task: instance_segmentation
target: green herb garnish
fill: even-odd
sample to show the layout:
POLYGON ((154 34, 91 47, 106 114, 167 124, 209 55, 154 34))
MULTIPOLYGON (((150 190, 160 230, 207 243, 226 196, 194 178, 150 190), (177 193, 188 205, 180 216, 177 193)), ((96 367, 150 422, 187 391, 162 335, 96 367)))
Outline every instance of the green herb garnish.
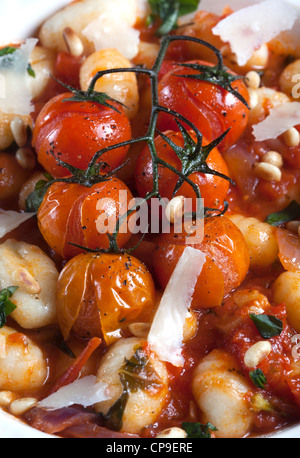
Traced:
POLYGON ((36 183, 34 191, 31 193, 29 195, 26 199, 25 204, 26 202, 26 212, 28 212, 37 213, 49 186, 52 182, 53 179, 50 174, 46 173, 44 173, 46 180, 40 180, 36 183))
POLYGON ((13 286, 7 288, 2 290, 0 293, 0 328, 3 328, 7 321, 7 317, 16 309, 16 305, 10 301, 10 299, 18 288, 19 287, 13 286))
POLYGON ((300 216, 300 206, 297 202, 293 200, 287 207, 280 211, 269 215, 266 219, 267 220, 264 221, 273 226, 278 226, 282 224, 286 223, 290 221, 297 220, 300 216))
POLYGON ((200 423, 196 423, 184 422, 183 424, 182 422, 182 427, 187 434, 187 438, 211 438, 211 431, 217 431, 217 428, 213 425, 211 423, 207 423, 206 425, 200 423))
POLYGON ((148 18, 148 24, 153 24, 158 19, 162 22, 156 33, 159 37, 167 34, 171 31, 177 27, 178 18, 186 14, 196 11, 198 6, 199 2, 198 0, 148 0, 152 13, 148 18))
POLYGON ((274 316, 270 315, 260 314, 259 315, 253 314, 249 314, 250 317, 254 323, 259 332, 264 339, 269 339, 276 336, 280 335, 283 329, 283 326, 282 321, 274 316))
POLYGON ((257 370, 250 371, 249 374, 250 377, 255 386, 262 389, 265 389, 265 386, 267 382, 266 376, 264 374, 261 369, 255 369, 257 370))

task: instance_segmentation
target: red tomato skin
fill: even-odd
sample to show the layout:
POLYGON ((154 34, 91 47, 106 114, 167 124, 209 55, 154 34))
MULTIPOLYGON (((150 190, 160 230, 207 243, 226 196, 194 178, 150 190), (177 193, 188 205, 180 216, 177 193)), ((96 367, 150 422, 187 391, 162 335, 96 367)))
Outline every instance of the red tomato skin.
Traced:
MULTIPOLYGON (((117 178, 111 178, 110 180, 96 184, 89 188, 79 184, 59 182, 52 184, 48 190, 38 211, 38 223, 40 231, 47 243, 54 252, 63 259, 69 259, 85 251, 71 244, 75 244, 93 250, 109 248, 109 240, 106 233, 99 232, 100 217, 105 225, 105 215, 109 214, 113 223, 119 216, 123 216, 129 208, 130 202, 133 197, 130 191, 124 183, 117 178), (126 202, 120 199, 120 192, 126 192, 126 202)), ((118 234, 117 241, 120 249, 129 241, 131 234, 128 230, 118 234)), ((107 232, 112 233, 115 227, 114 223, 107 232)))
MULTIPOLYGON (((95 153, 102 149, 131 139, 131 128, 130 123, 123 109, 117 104, 112 103, 119 112, 96 103, 67 101, 73 94, 65 93, 57 96, 50 100, 41 111, 37 119, 33 134, 33 144, 37 153, 39 162, 54 178, 61 178, 69 175, 69 171, 58 163, 50 152, 51 150, 57 158, 79 169, 86 170, 95 153)), ((112 168, 121 165, 127 155, 128 147, 121 147, 106 153, 101 157, 101 161, 106 163, 112 168)))
MULTIPOLYGON (((219 208, 223 203, 226 198, 229 188, 229 181, 211 174, 203 174, 199 172, 193 172, 188 178, 198 186, 200 190, 201 196, 204 200, 204 206, 211 208, 219 208)), ((153 169, 150 151, 147 146, 139 156, 136 164, 135 175, 135 183, 139 196, 145 197, 147 193, 152 192, 153 182, 153 169)), ((179 177, 173 172, 163 167, 159 167, 159 190, 161 197, 171 200, 173 196, 173 192, 179 177)), ((182 167, 180 160, 172 148, 159 136, 156 138, 155 143, 158 156, 176 169, 181 171, 182 167)), ((217 148, 214 148, 209 155, 207 161, 207 165, 212 169, 229 177, 229 172, 226 163, 217 148)), ((195 199, 195 193, 192 187, 188 183, 184 183, 174 195, 180 195, 191 199, 195 199)), ((180 132, 168 131, 163 133, 169 137, 172 141, 179 146, 184 146, 184 142, 180 132)), ((203 142, 203 147, 209 143, 204 137, 203 142)), ((191 134, 192 138, 194 138, 192 131, 191 134)))
MULTIPOLYGON (((230 128, 230 130, 226 137, 219 146, 221 152, 226 150, 238 140, 244 131, 248 122, 249 110, 241 101, 228 91, 214 84, 200 80, 180 77, 183 75, 192 75, 198 72, 192 69, 179 66, 177 69, 173 69, 162 78, 159 84, 159 101, 161 105, 170 109, 184 116, 198 128, 203 135, 210 141, 214 140, 230 128)), ((160 113, 158 120, 158 128, 160 131, 171 130, 178 130, 178 127, 173 116, 165 113, 160 113)), ((232 83, 232 87, 235 89, 249 102, 249 96, 248 91, 245 85, 240 79, 232 83)), ((213 64, 203 61, 192 60, 186 63, 196 63, 202 65, 212 66, 213 64)))

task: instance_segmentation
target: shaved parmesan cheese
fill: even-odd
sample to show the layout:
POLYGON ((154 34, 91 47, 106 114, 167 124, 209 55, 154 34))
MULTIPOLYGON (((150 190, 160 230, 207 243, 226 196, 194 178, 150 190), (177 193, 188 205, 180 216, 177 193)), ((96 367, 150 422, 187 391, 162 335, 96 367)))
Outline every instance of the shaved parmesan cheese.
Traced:
POLYGON ((109 396, 107 393, 107 385, 98 381, 96 376, 91 375, 79 379, 72 383, 61 388, 56 392, 38 403, 37 406, 46 410, 54 410, 70 406, 75 404, 87 407, 91 406, 96 403, 108 400, 109 396))
POLYGON ((183 366, 184 362, 182 354, 183 330, 189 307, 190 307, 197 280, 201 272, 206 259, 206 255, 199 250, 190 247, 186 247, 173 273, 165 290, 155 316, 147 339, 150 346, 156 353, 161 361, 169 362, 175 366, 183 366))
POLYGON ((138 54, 139 44, 139 32, 130 26, 130 21, 129 23, 125 21, 121 17, 111 13, 103 13, 96 19, 89 24, 82 32, 87 39, 94 44, 95 50, 98 51, 107 48, 115 48, 125 57, 130 60, 138 54))
POLYGON ((38 41, 37 39, 30 38, 23 44, 11 54, 5 55, 0 57, 0 110, 4 113, 11 113, 22 116, 28 115, 32 112, 33 106, 31 102, 32 100, 32 95, 30 83, 30 78, 32 78, 28 73, 28 66, 31 53, 38 41))
POLYGON ((282 0, 266 0, 266 1, 244 8, 228 16, 217 24, 212 30, 214 34, 219 36, 225 42, 229 42, 232 52, 236 55, 238 64, 242 66, 246 64, 256 50, 261 47, 264 43, 267 43, 284 31, 292 29, 297 17, 296 11, 290 6, 282 0))
POLYGON ((300 102, 290 102, 277 106, 270 110, 270 115, 260 123, 253 126, 253 132, 254 136, 257 141, 263 141, 269 139, 274 139, 285 132, 292 127, 300 124, 300 102))
POLYGON ((8 211, 0 210, 0 238, 1 238, 8 234, 12 231, 18 227, 24 222, 28 220, 34 216, 34 213, 20 213, 13 211, 8 211))

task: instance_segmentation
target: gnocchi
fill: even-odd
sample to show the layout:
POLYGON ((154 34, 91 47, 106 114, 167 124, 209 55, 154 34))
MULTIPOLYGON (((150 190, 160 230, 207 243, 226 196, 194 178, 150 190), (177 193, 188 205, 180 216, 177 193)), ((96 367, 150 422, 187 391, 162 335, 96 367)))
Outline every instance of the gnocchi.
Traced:
MULTIPOLYGON (((98 80, 95 87, 95 91, 104 92, 111 97, 125 105, 124 109, 130 119, 136 115, 139 105, 139 97, 136 73, 131 73, 114 73, 105 75, 98 80)), ((126 68, 130 68, 131 64, 117 49, 104 49, 91 54, 83 63, 80 70, 80 81, 81 89, 85 91, 87 90, 92 79, 97 72, 109 69, 126 68)))
MULTIPOLYGON (((150 380, 145 383, 149 383, 149 387, 139 388, 131 391, 123 414, 121 430, 130 433, 138 434, 145 427, 153 423, 160 413, 164 406, 168 398, 168 373, 164 364, 153 354, 149 358, 149 364, 153 369, 158 379, 160 386, 158 391, 151 389, 151 384, 150 380)), ((123 386, 120 379, 119 372, 125 360, 130 360, 138 348, 144 345, 144 340, 133 337, 126 339, 121 339, 111 347, 101 361, 97 374, 98 380, 108 384, 111 395, 110 401, 104 401, 96 405, 96 411, 106 414, 109 410, 120 397, 123 391, 123 386)))
POLYGON ((275 228, 267 223, 261 221, 253 217, 245 217, 239 214, 236 214, 229 217, 234 224, 240 229, 244 236, 250 252, 250 267, 255 271, 264 271, 271 267, 278 258, 278 253, 279 251, 275 233, 275 228))
POLYGON ((4 342, 4 347, 1 352, 0 361, 0 389, 21 393, 30 390, 37 390, 41 388, 47 379, 48 374, 47 361, 39 347, 30 339, 24 334, 16 331, 8 326, 4 326, 0 331, 0 335, 4 342))
POLYGON ((272 285, 272 294, 273 300, 277 303, 285 303, 287 311, 287 316, 290 323, 294 328, 298 332, 300 332, 300 272, 286 271, 279 275, 272 285))
POLYGON ((254 419, 247 396, 251 391, 245 379, 239 374, 237 365, 233 357, 222 350, 215 349, 200 361, 195 370, 192 383, 192 390, 196 401, 202 413, 202 422, 210 422, 217 428, 216 437, 223 438, 239 438, 245 436, 250 430, 254 419))
POLYGON ((26 329, 33 329, 54 324, 56 323, 56 310, 55 293, 58 276, 58 272, 53 262, 39 247, 14 240, 8 240, 0 245, 0 290, 4 289, 10 286, 17 286, 18 288, 14 294, 14 302, 16 308, 11 315, 14 320, 21 326, 26 329))

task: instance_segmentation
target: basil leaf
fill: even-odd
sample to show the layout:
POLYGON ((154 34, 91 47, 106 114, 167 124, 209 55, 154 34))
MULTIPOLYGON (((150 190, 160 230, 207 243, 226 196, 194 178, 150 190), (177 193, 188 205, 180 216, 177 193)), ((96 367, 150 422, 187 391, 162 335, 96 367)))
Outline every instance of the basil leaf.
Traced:
POLYGON ((172 30, 177 27, 177 22, 179 17, 189 13, 193 12, 197 9, 199 2, 198 0, 147 0, 150 6, 152 11, 152 15, 148 19, 148 23, 153 23, 158 17, 161 21, 161 25, 157 31, 157 35, 161 36, 167 34, 172 30))
POLYGON ((16 51, 16 48, 10 47, 7 47, 0 49, 0 57, 1 57, 12 54, 16 51))
POLYGON ((2 290, 0 293, 0 328, 3 328, 7 321, 7 316, 8 316, 16 309, 16 305, 12 303, 9 299, 13 296, 14 292, 18 289, 18 287, 12 286, 2 290))
POLYGON ((263 389, 265 389, 265 386, 267 381, 266 377, 262 371, 261 369, 257 369, 249 372, 249 375, 252 381, 256 387, 263 389))
POLYGON ((293 200, 287 207, 280 211, 276 213, 271 214, 266 218, 265 222, 273 226, 278 226, 287 222, 295 220, 299 218, 300 216, 300 206, 297 202, 293 200))
POLYGON ((36 77, 36 74, 32 67, 30 63, 29 62, 27 69, 27 71, 29 75, 30 76, 34 78, 36 77))
POLYGON ((182 428, 187 434, 187 438, 211 438, 211 431, 217 431, 217 428, 210 423, 208 423, 204 425, 200 423, 195 423, 186 422, 182 423, 182 428))
POLYGON ((50 176, 51 175, 45 174, 45 178, 49 181, 44 180, 40 180, 36 183, 35 188, 33 192, 29 194, 25 201, 26 207, 25 211, 28 212, 37 213, 40 206, 47 191, 49 183, 54 179, 50 176))
POLYGON ((281 334, 283 328, 282 321, 274 316, 262 314, 258 315, 253 314, 249 314, 250 317, 256 326, 259 332, 263 338, 268 339, 277 336, 281 334))

